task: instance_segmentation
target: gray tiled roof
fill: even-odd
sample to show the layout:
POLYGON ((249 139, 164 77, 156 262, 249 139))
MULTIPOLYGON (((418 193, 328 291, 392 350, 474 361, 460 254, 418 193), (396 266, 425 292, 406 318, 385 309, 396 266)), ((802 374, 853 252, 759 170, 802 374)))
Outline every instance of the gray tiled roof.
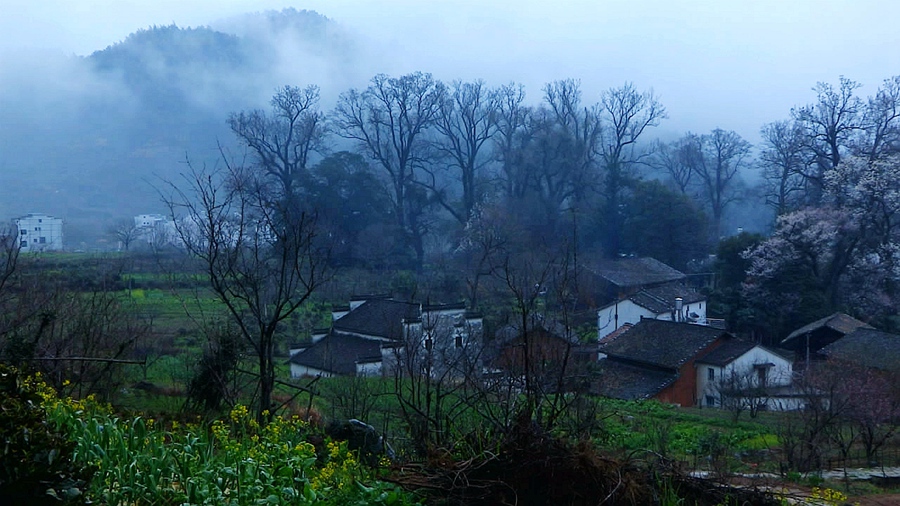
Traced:
POLYGON ((686 279, 685 274, 659 261, 649 257, 641 258, 625 258, 604 260, 595 265, 592 271, 602 278, 620 287, 630 287, 643 286, 686 279))
POLYGON ((796 330, 781 342, 782 347, 795 350, 805 346, 805 336, 812 335, 814 341, 809 347, 814 351, 820 349, 841 337, 859 328, 873 328, 867 324, 843 313, 834 313, 834 314, 808 324, 796 330))
POLYGON ((595 393, 608 397, 627 400, 638 400, 651 398, 678 379, 678 373, 671 370, 663 370, 634 366, 607 359, 598 362, 600 374, 599 379, 594 388, 595 393))
MULTIPOLYGON (((542 315, 534 312, 529 318, 528 327, 529 331, 536 329, 543 329, 551 336, 555 337, 573 344, 580 344, 580 338, 573 328, 568 328, 562 323, 554 319, 547 319, 542 315)), ((507 343, 519 338, 521 335, 521 321, 516 322, 503 326, 495 332, 495 340, 501 343, 507 343)))
POLYGON ((385 341, 370 339, 334 331, 305 350, 292 356, 289 363, 296 364, 342 375, 356 375, 356 362, 368 362, 381 360, 381 346, 385 341))
POLYGON ((821 349, 820 352, 831 358, 854 363, 864 366, 889 371, 900 371, 900 336, 868 328, 859 328, 821 349))
POLYGON ((756 343, 749 341, 738 339, 732 339, 724 342, 720 345, 697 359, 698 362, 719 366, 724 366, 730 363, 755 347, 756 343))
POLYGON ((699 354, 704 349, 721 337, 732 337, 728 333, 722 330, 706 326, 651 319, 643 319, 626 332, 604 347, 602 351, 610 357, 655 366, 676 369, 699 354))
POLYGON ((704 300, 707 298, 692 288, 682 283, 666 283, 664 284, 645 288, 636 293, 629 298, 632 302, 657 314, 672 311, 674 310, 675 299, 680 296, 683 300, 684 304, 693 304, 704 300))
POLYGON ((370 299, 334 322, 333 328, 339 331, 348 332, 387 339, 401 339, 403 335, 403 321, 415 319, 420 316, 418 304, 387 299, 370 299))

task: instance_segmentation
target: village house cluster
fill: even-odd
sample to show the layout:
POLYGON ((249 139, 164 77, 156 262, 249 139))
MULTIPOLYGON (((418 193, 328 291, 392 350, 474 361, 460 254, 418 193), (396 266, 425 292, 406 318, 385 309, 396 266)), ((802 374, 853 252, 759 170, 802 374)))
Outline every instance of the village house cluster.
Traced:
POLYGON ((812 365, 832 360, 886 372, 900 371, 900 336, 884 333, 844 314, 835 314, 795 330, 776 349, 740 338, 725 330, 724 322, 706 317, 707 300, 685 274, 651 258, 624 258, 605 261, 586 270, 581 276, 595 300, 602 301, 595 310, 596 334, 590 336, 544 314, 532 313, 525 321, 506 325, 486 336, 481 315, 467 310, 464 305, 431 305, 395 300, 388 295, 359 296, 333 312, 331 327, 313 332, 311 343, 292 347, 289 361, 292 376, 392 376, 415 362, 416 370, 423 370, 427 361, 433 374, 447 368, 458 368, 459 375, 476 373, 483 376, 524 374, 525 350, 530 354, 527 361, 545 370, 562 372, 567 378, 559 384, 609 397, 628 400, 651 399, 686 406, 764 410, 800 410, 809 400, 809 392, 797 387, 797 381, 812 365))
MULTIPOLYGON (((622 400, 653 399, 684 406, 786 410, 802 409, 809 400, 809 392, 798 387, 797 381, 817 363, 848 364, 847 371, 900 372, 900 336, 883 332, 840 312, 796 329, 775 348, 737 337, 726 330, 725 322, 707 317, 707 299, 699 288, 704 283, 652 258, 621 258, 601 261, 576 273, 594 305, 595 331, 536 312, 486 334, 482 315, 467 309, 464 304, 435 304, 396 300, 387 294, 352 297, 347 306, 333 309, 330 327, 314 331, 309 342, 291 347, 289 363, 292 376, 385 376, 420 373, 444 377, 524 375, 525 363, 540 364, 542 371, 566 376, 560 385, 622 400)), ((32 213, 12 220, 21 252, 48 252, 64 250, 63 220, 46 214, 32 213)), ((178 244, 174 222, 161 214, 140 214, 120 232, 129 242, 154 247, 178 244)))

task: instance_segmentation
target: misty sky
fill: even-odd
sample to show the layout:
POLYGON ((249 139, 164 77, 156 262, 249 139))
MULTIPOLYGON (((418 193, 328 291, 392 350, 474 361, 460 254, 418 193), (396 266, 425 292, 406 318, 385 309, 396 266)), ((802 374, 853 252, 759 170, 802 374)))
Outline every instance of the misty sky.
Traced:
MULTIPOLYGON (((0 0, 0 59, 13 59, 37 52, 85 55, 121 40, 138 28, 175 23, 182 27, 208 25, 247 12, 289 7, 314 10, 338 22, 370 51, 368 75, 424 70, 446 80, 482 78, 494 85, 512 81, 524 83, 532 100, 538 99, 543 82, 570 77, 581 79, 587 102, 595 102, 602 90, 631 80, 640 89, 653 88, 671 115, 660 131, 676 135, 688 130, 704 132, 716 127, 735 130, 754 142, 761 124, 788 117, 790 107, 813 101, 811 89, 817 81, 836 82, 841 74, 865 84, 860 95, 872 94, 882 80, 900 72, 899 0, 834 0, 675 1, 671 0, 573 1, 314 0, 294 2, 267 0, 0 0)), ((1 65, 0 72, 18 67, 1 65)))

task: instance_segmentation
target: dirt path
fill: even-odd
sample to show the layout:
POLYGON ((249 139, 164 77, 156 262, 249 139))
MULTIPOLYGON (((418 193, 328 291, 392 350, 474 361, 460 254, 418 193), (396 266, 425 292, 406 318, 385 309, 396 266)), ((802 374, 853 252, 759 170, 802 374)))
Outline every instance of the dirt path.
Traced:
POLYGON ((861 506, 896 506, 900 505, 900 494, 879 494, 877 495, 873 495, 854 497, 849 498, 847 502, 850 504, 858 504, 861 506))

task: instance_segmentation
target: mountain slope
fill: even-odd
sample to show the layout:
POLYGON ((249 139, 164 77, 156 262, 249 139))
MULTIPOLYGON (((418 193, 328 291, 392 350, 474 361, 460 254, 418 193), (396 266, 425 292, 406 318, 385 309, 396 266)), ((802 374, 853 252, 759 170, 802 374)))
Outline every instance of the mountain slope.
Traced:
POLYGON ((230 112, 265 107, 277 86, 318 84, 340 90, 351 84, 333 82, 354 60, 352 39, 326 18, 313 12, 290 10, 252 14, 220 22, 216 27, 180 28, 173 25, 140 29, 125 39, 85 58, 69 57, 51 61, 24 61, 0 83, 0 104, 5 120, 0 125, 0 220, 31 212, 46 212, 66 219, 69 247, 92 247, 110 222, 139 213, 163 211, 155 187, 163 179, 175 180, 185 168, 183 162, 187 156, 199 164, 215 164, 218 142, 228 146, 233 140, 225 122, 230 112))

